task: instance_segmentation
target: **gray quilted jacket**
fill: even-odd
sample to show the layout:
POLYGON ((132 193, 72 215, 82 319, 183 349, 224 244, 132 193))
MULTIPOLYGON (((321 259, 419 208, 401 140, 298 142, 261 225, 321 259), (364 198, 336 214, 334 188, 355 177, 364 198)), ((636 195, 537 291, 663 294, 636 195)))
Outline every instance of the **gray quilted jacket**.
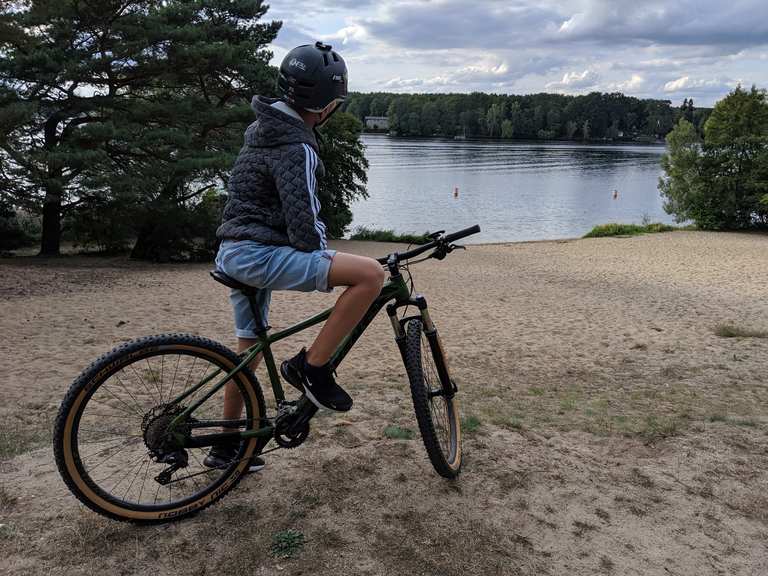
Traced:
POLYGON ((246 130, 244 144, 231 172, 228 188, 229 196, 223 214, 222 223, 216 232, 219 239, 252 240, 271 245, 290 245, 302 251, 310 251, 327 248, 326 227, 319 217, 320 205, 317 195, 317 178, 324 176, 324 169, 317 153, 318 148, 315 137, 302 121, 271 106, 273 99, 255 96, 251 102, 257 118, 246 130))

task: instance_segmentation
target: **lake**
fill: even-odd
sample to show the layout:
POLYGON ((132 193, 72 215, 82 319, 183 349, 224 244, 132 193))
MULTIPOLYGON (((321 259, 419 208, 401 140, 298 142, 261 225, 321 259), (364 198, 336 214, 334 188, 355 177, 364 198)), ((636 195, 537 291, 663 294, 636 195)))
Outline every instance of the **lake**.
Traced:
POLYGON ((660 158, 666 148, 656 145, 603 145, 568 143, 531 143, 391 138, 384 135, 363 135, 369 166, 368 175, 369 198, 352 204, 353 220, 351 230, 358 226, 416 233, 443 229, 453 231, 479 223, 483 232, 472 237, 469 242, 496 242, 581 237, 595 225, 609 222, 638 223, 644 218, 673 224, 673 218, 665 213, 657 185, 661 173, 660 158), (458 188, 458 197, 454 197, 454 188, 458 188), (619 197, 612 198, 615 189, 619 197))

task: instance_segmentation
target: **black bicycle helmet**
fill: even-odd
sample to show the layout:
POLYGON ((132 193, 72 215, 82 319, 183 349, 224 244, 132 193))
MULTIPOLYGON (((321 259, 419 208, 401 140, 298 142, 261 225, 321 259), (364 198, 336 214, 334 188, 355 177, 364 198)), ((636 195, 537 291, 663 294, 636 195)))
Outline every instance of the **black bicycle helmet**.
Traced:
POLYGON ((347 69, 344 61, 338 53, 332 50, 332 46, 317 42, 313 45, 304 45, 294 48, 285 56, 280 67, 277 85, 282 99, 290 105, 312 112, 320 112, 335 100, 344 101, 347 95, 347 69))

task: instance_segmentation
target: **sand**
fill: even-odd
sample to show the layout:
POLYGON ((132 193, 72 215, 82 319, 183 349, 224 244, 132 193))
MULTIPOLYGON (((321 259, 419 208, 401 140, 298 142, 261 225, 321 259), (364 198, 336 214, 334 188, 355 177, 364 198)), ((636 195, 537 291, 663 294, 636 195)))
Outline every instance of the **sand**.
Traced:
MULTIPOLYGON (((386 316, 378 318, 339 370, 339 378, 356 400, 349 415, 318 417, 306 446, 270 455, 266 471, 246 479, 229 497, 191 520, 159 527, 137 527, 105 520, 84 509, 66 490, 52 462, 49 425, 71 381, 91 360, 128 339, 160 332, 190 332, 235 346, 227 290, 208 278, 206 265, 149 265, 104 258, 70 257, 58 260, 0 259, 0 420, 4 436, 28 444, 23 453, 0 462, 0 573, 19 574, 593 574, 768 574, 768 337, 723 338, 715 333, 722 323, 758 333, 768 331, 768 235, 677 232, 636 237, 474 246, 413 268, 417 291, 426 294, 459 385, 462 414, 480 425, 464 435, 465 469, 455 483, 435 475, 417 433, 413 440, 388 439, 382 431, 391 423, 417 431, 405 376, 386 316), (293 559, 278 559, 269 554, 273 534, 288 527, 302 532, 308 541, 293 559)), ((334 302, 335 294, 274 294, 271 325, 282 328, 334 302)), ((340 241, 334 248, 376 257, 404 246, 340 241)), ((311 341, 304 333, 275 347, 278 361, 311 341)))

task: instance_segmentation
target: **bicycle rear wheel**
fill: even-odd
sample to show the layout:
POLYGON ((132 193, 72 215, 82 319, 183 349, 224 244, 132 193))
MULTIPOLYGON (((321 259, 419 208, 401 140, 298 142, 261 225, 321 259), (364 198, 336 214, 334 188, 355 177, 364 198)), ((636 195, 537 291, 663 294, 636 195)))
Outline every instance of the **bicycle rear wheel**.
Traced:
POLYGON ((229 464, 220 468, 210 468, 202 464, 211 447, 190 447, 191 441, 203 435, 257 429, 265 413, 264 399, 258 382, 249 368, 243 369, 231 379, 244 404, 244 415, 238 420, 222 421, 224 388, 215 392, 169 433, 169 425, 184 409, 209 393, 216 382, 240 363, 236 354, 219 343, 193 335, 166 334, 142 338, 119 346, 93 363, 74 381, 61 405, 54 427, 54 451, 57 465, 63 479, 75 496, 92 510, 114 519, 144 523, 169 521, 193 514, 212 504, 237 485, 249 465, 250 456, 259 453, 266 441, 252 437, 236 445, 236 455, 229 464), (179 402, 173 400, 216 371, 222 371, 205 385, 179 402))
POLYGON ((440 475, 447 478, 454 478, 459 474, 462 460, 460 422, 454 384, 449 375, 447 365, 437 332, 426 334, 421 319, 413 319, 407 323, 404 361, 409 380, 415 412, 426 451, 433 466, 440 475))

